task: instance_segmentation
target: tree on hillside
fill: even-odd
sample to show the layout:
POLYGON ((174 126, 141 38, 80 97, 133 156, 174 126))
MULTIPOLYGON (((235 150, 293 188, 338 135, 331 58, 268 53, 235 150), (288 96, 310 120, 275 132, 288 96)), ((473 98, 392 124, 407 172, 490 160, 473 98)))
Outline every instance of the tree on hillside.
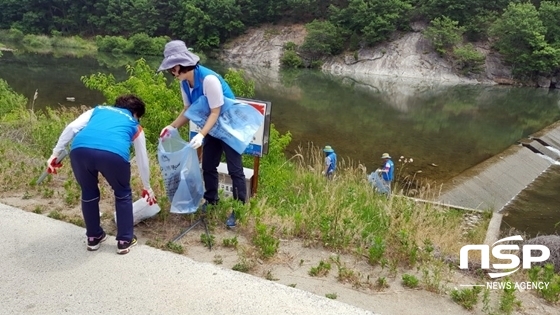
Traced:
POLYGON ((400 29, 406 29, 409 23, 408 16, 412 9, 412 0, 387 0, 383 1, 377 0, 350 0, 347 7, 343 7, 331 6, 331 16, 330 20, 336 25, 348 30, 350 34, 354 32, 364 37, 366 44, 373 45, 386 40, 394 31, 400 29))
POLYGON ((241 9, 241 13, 240 20, 247 26, 255 26, 264 23, 273 23, 281 20, 284 16, 288 7, 287 2, 292 0, 237 0, 236 2, 241 9))
POLYGON ((111 0, 99 0, 95 2, 94 7, 97 12, 96 17, 90 18, 90 22, 95 25, 97 29, 104 30, 104 34, 115 35, 130 35, 138 33, 145 33, 149 35, 154 35, 154 32, 158 29, 161 22, 164 22, 158 20, 158 12, 156 8, 157 0, 123 0, 119 1, 111 0))
POLYGON ((548 43, 556 47, 560 47, 560 1, 552 2, 554 1, 542 1, 538 10, 540 18, 546 30, 545 38, 548 43))
POLYGON ((322 21, 314 20, 313 22, 306 24, 307 34, 303 43, 300 48, 300 50, 306 57, 312 61, 317 60, 325 56, 329 56, 341 53, 343 49, 344 40, 340 31, 333 24, 328 21, 322 21))
POLYGON ((182 5, 182 25, 175 25, 176 29, 171 29, 172 33, 175 34, 189 43, 194 43, 198 49, 203 51, 218 47, 225 39, 238 35, 243 31, 245 25, 240 21, 241 15, 241 10, 234 0, 183 0, 182 5))
POLYGON ((491 24, 502 12, 512 0, 496 0, 492 1, 484 0, 424 0, 418 9, 429 21, 442 16, 446 16, 453 20, 458 22, 460 26, 464 26, 466 35, 472 40, 484 39, 487 35, 487 29, 491 24))
POLYGON ((424 32, 425 36, 431 41, 434 48, 438 51, 440 55, 443 55, 455 45, 462 41, 462 36, 465 28, 458 26, 459 22, 452 20, 447 16, 443 16, 435 19, 430 22, 430 26, 428 26, 424 32))
POLYGON ((496 48, 505 56, 506 60, 514 66, 513 70, 516 75, 530 77, 536 74, 549 74, 559 66, 560 62, 560 50, 552 47, 546 42, 545 37, 547 30, 543 23, 540 19, 537 10, 533 4, 529 3, 511 3, 502 16, 496 21, 490 33, 497 38, 495 44, 496 48))

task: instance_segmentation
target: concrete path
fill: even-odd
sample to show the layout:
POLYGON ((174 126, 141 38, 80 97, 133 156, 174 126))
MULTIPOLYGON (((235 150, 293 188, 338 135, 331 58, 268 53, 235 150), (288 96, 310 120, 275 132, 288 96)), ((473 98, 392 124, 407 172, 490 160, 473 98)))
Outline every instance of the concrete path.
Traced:
POLYGON ((84 229, 70 224, 1 204, 0 205, 0 314, 190 314, 244 314, 374 314, 369 311, 260 278, 208 264, 195 262, 187 257, 141 245, 136 246, 128 255, 116 255, 116 242, 114 237, 109 238, 97 252, 87 252, 85 242, 84 229))

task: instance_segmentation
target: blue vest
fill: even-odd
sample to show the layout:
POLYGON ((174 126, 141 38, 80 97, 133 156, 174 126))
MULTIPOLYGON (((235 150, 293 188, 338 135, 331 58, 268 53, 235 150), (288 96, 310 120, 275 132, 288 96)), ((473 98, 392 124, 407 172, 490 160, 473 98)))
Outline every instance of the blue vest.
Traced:
POLYGON ((327 170, 327 173, 331 173, 335 171, 336 170, 336 166, 337 158, 336 153, 332 152, 328 154, 327 157, 330 158, 330 162, 331 162, 327 170))
POLYGON ((190 104, 188 105, 192 105, 199 97, 203 95, 203 81, 206 76, 211 75, 215 75, 219 80, 221 84, 224 97, 235 99, 235 96, 231 89, 227 83, 220 75, 213 71, 203 66, 199 65, 194 69, 194 86, 191 93, 191 91, 187 80, 182 81, 182 85, 190 104))
MULTIPOLYGON (((390 165, 390 168, 388 172, 387 173, 383 172, 382 175, 384 180, 387 181, 392 181, 393 179, 394 168, 394 164, 392 160, 388 160, 387 163, 391 164, 390 165)), ((383 166, 384 168, 386 163, 383 166)))
POLYGON ((71 150, 78 148, 88 148, 108 151, 117 154, 127 161, 130 159, 130 148, 134 137, 138 130, 139 123, 133 116, 129 110, 110 106, 96 106, 93 111, 91 118, 85 127, 75 135, 71 146, 71 150))

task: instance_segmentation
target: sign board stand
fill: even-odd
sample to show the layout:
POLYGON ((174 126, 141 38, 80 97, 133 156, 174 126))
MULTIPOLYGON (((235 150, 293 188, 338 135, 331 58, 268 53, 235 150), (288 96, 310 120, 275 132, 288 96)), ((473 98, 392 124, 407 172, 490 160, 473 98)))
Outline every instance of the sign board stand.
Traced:
POLYGON ((260 157, 256 156, 254 158, 254 167, 253 165, 254 174, 251 180, 251 197, 255 196, 257 193, 258 184, 259 172, 260 161, 260 157))

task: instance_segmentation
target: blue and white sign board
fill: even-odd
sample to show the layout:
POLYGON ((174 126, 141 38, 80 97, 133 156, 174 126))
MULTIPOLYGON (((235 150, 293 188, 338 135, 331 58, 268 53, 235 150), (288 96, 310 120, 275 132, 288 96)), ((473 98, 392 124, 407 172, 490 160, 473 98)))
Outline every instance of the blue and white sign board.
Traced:
MULTIPOLYGON (((232 180, 228 173, 227 164, 221 161, 217 169, 219 176, 219 189, 223 191, 224 197, 233 197, 233 185, 232 180)), ((252 196, 252 187, 251 183, 253 179, 254 174, 254 170, 247 168, 243 168, 245 178, 246 190, 248 197, 252 196)))
MULTIPOLYGON (((269 141, 271 118, 271 102, 242 98, 236 98, 236 99, 254 107, 262 114, 264 115, 264 122, 254 135, 252 140, 243 153, 244 154, 260 157, 268 153, 269 141)), ((189 122, 189 138, 192 139, 201 129, 192 122, 189 122)))

